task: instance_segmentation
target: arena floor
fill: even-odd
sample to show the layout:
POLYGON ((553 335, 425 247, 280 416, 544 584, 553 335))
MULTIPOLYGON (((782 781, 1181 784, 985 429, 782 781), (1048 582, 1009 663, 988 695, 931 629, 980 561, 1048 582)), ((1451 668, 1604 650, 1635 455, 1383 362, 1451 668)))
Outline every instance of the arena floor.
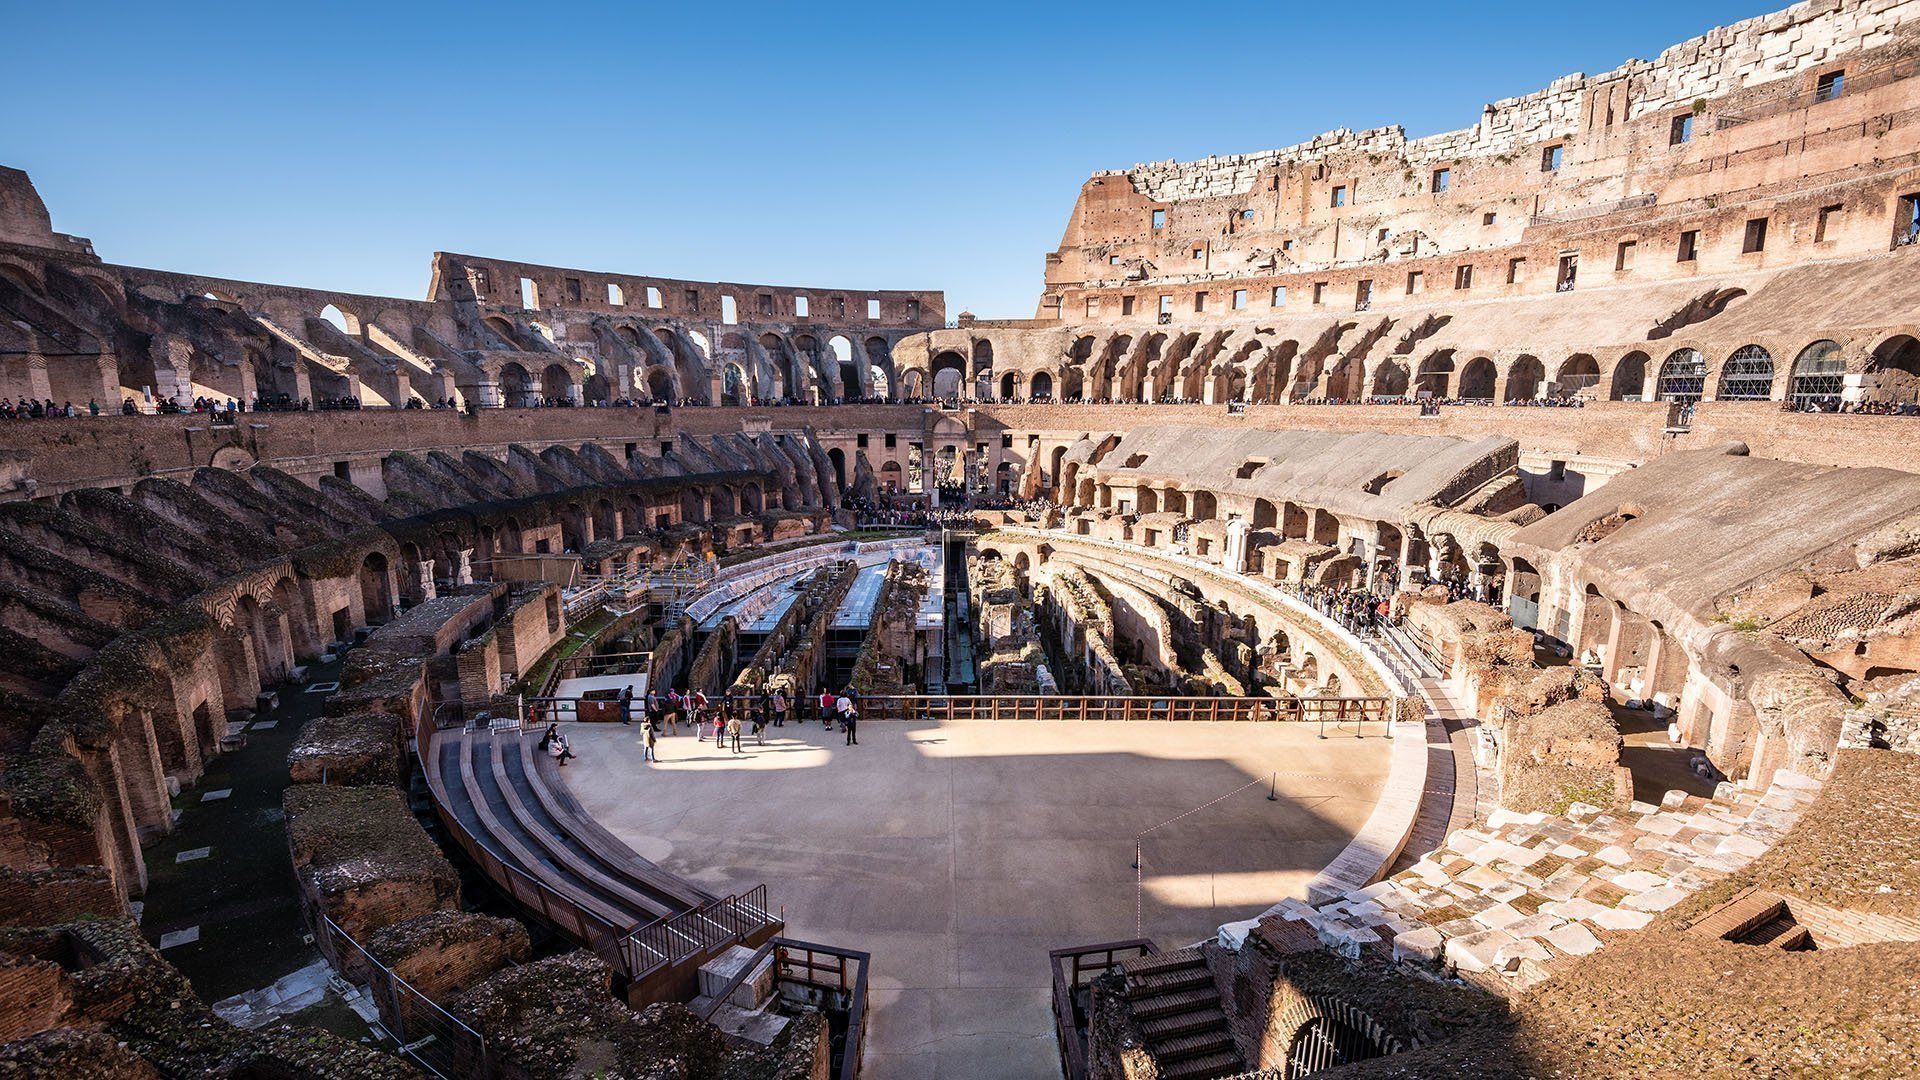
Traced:
POLYGON ((873 958, 865 1075, 876 1080, 1056 1076, 1058 1068, 1049 1012, 1048 949, 1135 937, 1134 836, 1257 780, 1258 784, 1147 836, 1140 910, 1144 934, 1166 949, 1209 937, 1221 922, 1247 918, 1302 887, 1365 822, 1386 771, 1389 743, 1376 735, 1356 740, 1349 729, 1321 742, 1310 725, 1017 722, 934 724, 867 722, 856 748, 814 723, 768 730, 768 742, 739 757, 683 735, 661 739, 661 764, 643 763, 636 726, 574 725, 570 733, 580 757, 564 774, 583 807, 640 854, 718 894, 767 884, 771 904, 784 908, 788 936, 867 950, 873 958), (1279 801, 1268 802, 1266 776, 1276 770, 1279 801))

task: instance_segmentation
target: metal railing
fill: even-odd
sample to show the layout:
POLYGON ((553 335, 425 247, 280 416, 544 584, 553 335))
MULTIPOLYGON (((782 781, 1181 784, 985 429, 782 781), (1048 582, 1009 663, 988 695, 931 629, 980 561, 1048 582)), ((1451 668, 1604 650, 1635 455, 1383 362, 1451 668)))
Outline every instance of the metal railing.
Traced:
POLYGON ((381 1025, 397 1041, 399 1050, 429 1073, 447 1080, 492 1075, 485 1038, 393 972, 323 912, 319 929, 331 947, 327 953, 344 976, 366 975, 364 981, 378 1009, 381 1025))
POLYGON ((975 696, 919 695, 866 695, 858 700, 859 719, 943 722, 992 721, 1090 721, 1255 722, 1386 721, 1392 715, 1391 697, 1222 697, 1033 695, 975 696))
POLYGON ((640 981, 660 970, 697 957, 711 956, 769 930, 779 922, 767 909, 766 886, 761 884, 743 894, 725 896, 684 912, 643 924, 619 940, 620 968, 634 981, 640 981))
POLYGON ((1076 997, 1094 978, 1111 970, 1123 960, 1155 955, 1158 951, 1152 941, 1141 937, 1119 942, 1052 950, 1049 954, 1052 977, 1052 1007, 1064 1080, 1085 1080, 1086 1072, 1084 1030, 1087 1018, 1076 997))
POLYGON ((774 938, 776 983, 797 985, 806 988, 808 1003, 817 1006, 843 1003, 848 1018, 838 1051, 837 1067, 832 1074, 839 1080, 853 1080, 859 1075, 864 1043, 864 1027, 869 985, 870 955, 866 952, 783 938, 774 938))

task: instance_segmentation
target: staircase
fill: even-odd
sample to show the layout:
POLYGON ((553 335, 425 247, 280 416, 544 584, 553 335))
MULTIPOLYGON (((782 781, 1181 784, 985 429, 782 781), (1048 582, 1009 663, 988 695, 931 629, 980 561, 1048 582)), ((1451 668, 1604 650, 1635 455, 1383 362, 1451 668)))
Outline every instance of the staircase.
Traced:
POLYGON ((1189 948, 1122 962, 1119 966, 1125 981, 1125 994, 1164 1080, 1215 1080, 1244 1072, 1246 1067, 1234 1044, 1211 971, 1197 948, 1189 948))

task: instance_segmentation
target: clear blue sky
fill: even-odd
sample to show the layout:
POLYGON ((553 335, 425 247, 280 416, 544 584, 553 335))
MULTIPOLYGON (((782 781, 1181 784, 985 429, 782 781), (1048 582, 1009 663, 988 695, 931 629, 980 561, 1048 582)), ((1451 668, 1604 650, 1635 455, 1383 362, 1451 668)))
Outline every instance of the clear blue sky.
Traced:
POLYGON ((692 0, 669 3, 93 4, 0 0, 9 46, 0 78, 0 163, 30 171, 61 230, 91 237, 106 260, 243 279, 422 297, 436 248, 599 270, 817 287, 946 289, 950 308, 995 317, 1032 315, 1046 251, 1055 248, 1081 182, 1096 169, 1283 146, 1328 129, 1400 123, 1416 136, 1469 125, 1486 101, 1533 91, 1563 73, 1603 71, 1724 23, 1784 7, 1786 0, 1617 0, 1601 9, 1558 3, 991 4, 756 5, 692 0))

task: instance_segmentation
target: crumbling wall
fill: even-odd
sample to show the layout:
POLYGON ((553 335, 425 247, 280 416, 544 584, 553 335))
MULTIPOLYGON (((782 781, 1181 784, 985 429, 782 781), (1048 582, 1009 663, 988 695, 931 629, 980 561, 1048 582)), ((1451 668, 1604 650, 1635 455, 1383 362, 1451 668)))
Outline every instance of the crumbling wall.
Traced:
POLYGON ((889 565, 868 633, 855 662, 850 683, 862 694, 888 694, 919 693, 924 687, 917 625, 919 610, 930 583, 926 568, 916 561, 894 561, 889 565))

